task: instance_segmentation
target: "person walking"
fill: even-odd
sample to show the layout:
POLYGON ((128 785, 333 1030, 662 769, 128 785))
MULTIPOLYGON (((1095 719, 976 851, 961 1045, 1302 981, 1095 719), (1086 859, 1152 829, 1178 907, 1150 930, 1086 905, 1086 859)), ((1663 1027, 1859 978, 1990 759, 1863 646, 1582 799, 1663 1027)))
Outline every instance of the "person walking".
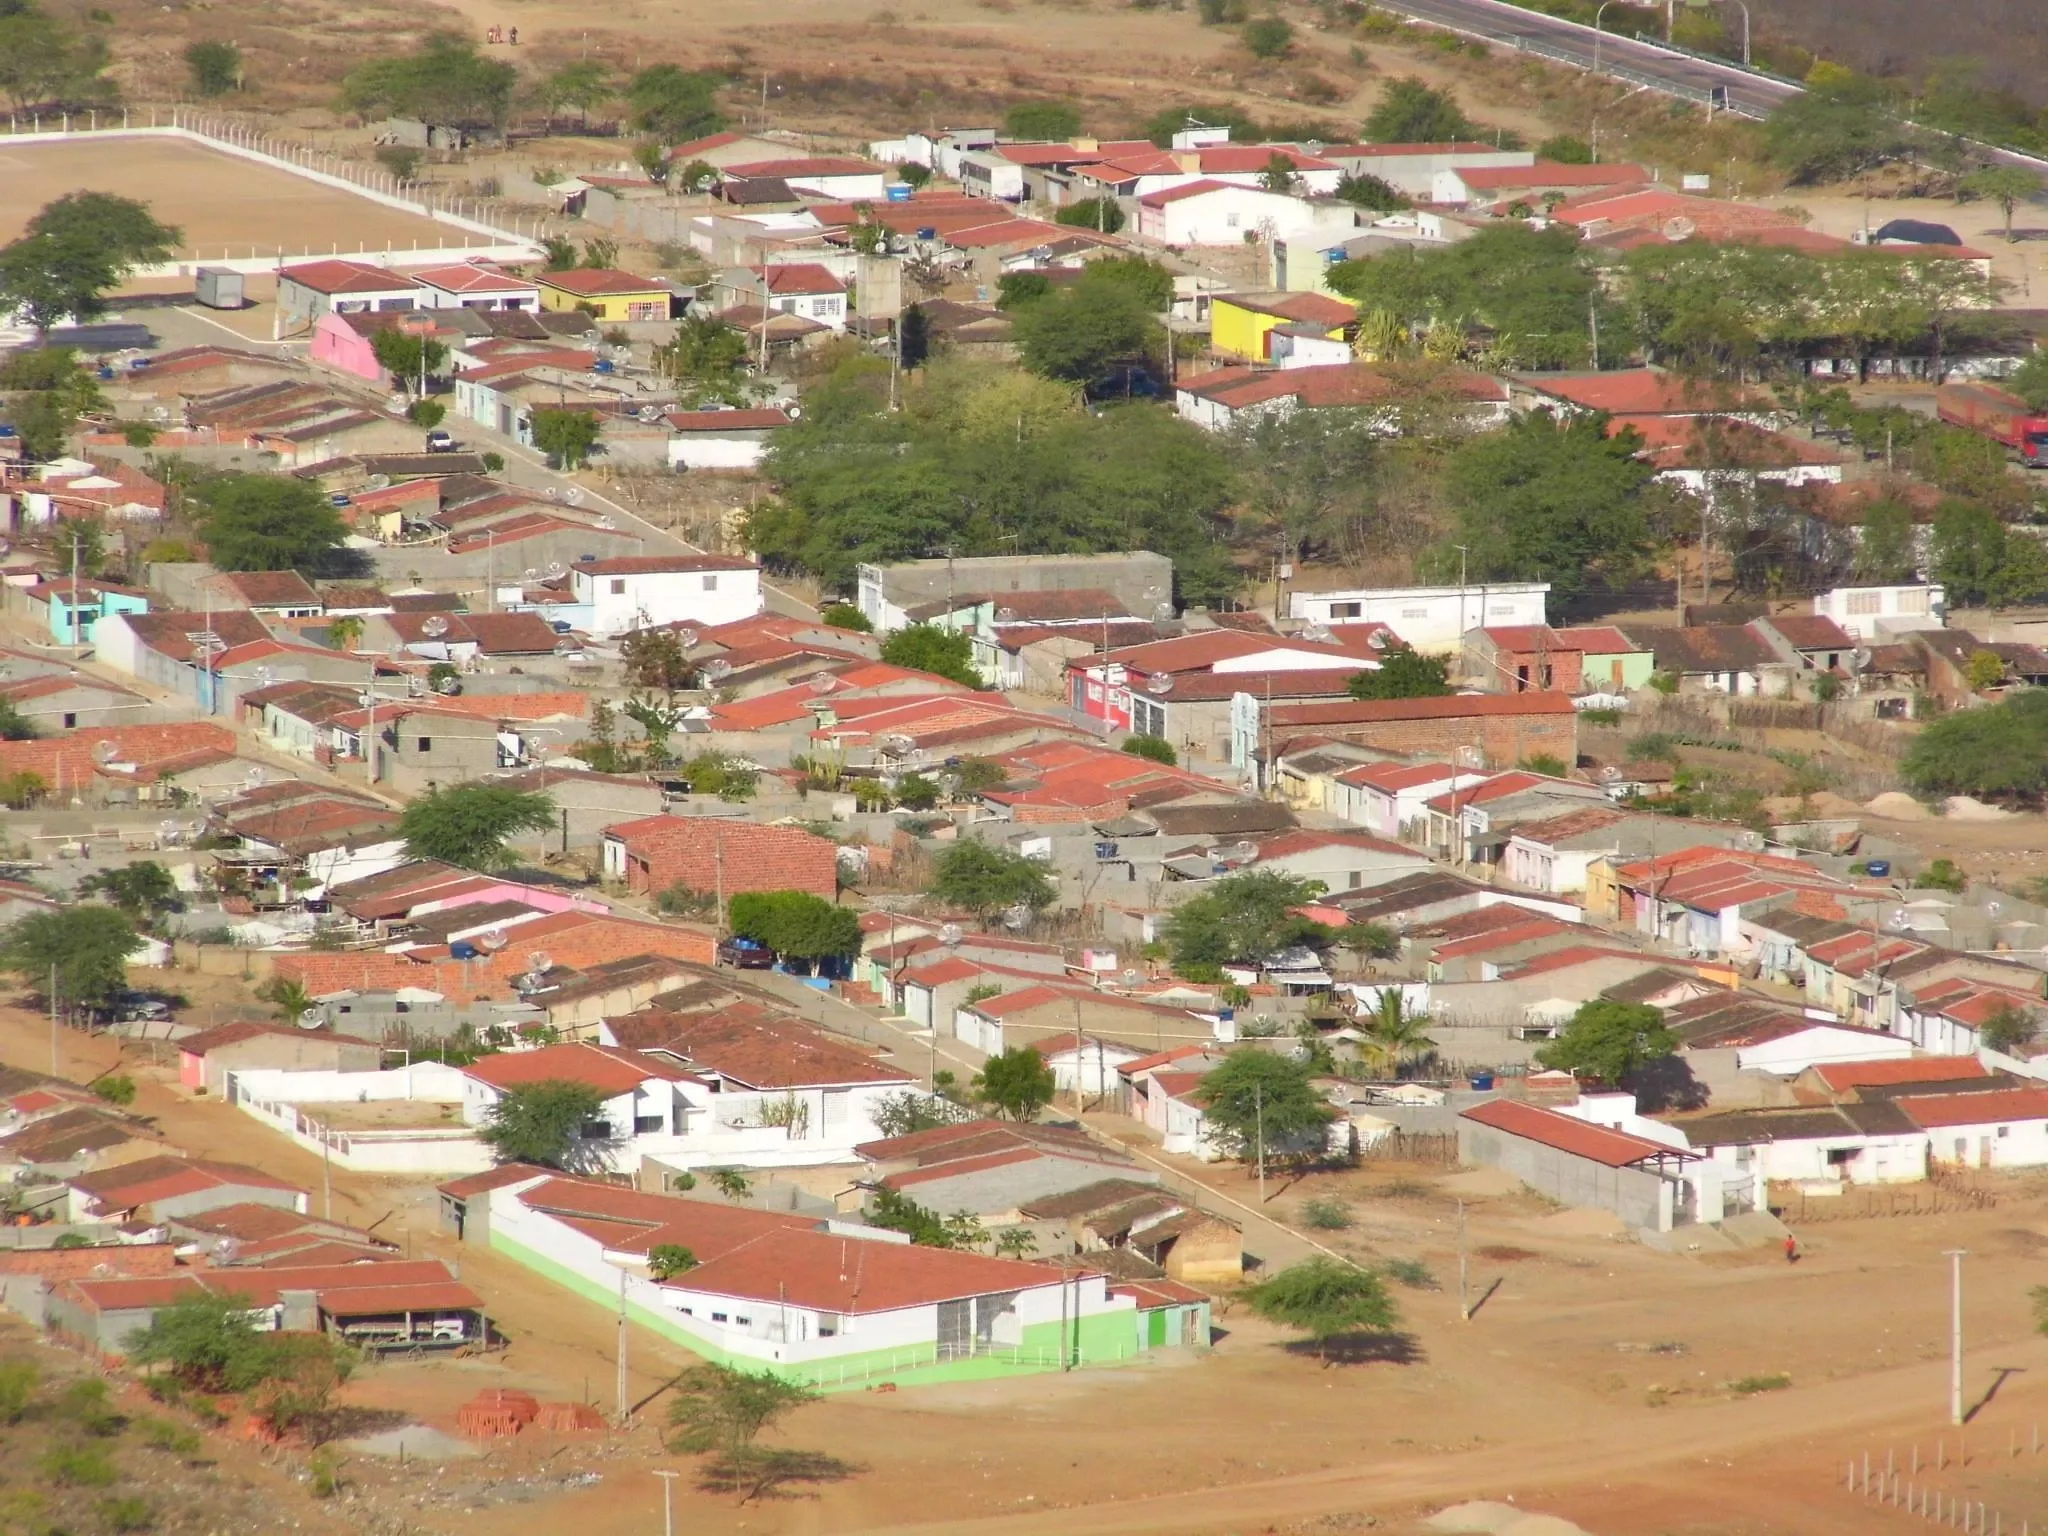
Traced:
POLYGON ((1788 1264, 1796 1264, 1800 1257, 1798 1241, 1794 1235, 1788 1233, 1784 1242, 1784 1252, 1788 1264))

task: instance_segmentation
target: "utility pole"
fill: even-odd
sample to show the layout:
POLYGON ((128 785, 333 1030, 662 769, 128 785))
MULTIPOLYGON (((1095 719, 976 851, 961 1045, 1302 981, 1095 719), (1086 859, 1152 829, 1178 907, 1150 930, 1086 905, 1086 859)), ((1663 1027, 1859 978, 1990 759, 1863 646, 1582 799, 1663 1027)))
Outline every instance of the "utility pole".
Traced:
POLYGON ((1257 1165, 1261 1207, 1266 1203, 1266 1173, 1263 1128, 1262 1085, 1254 1084, 1255 1115, 1255 1133, 1257 1153, 1257 1165))
POLYGON ((324 1220, 332 1221, 332 1201, 330 1143, 328 1127, 323 1125, 321 1129, 322 1146, 323 1200, 324 1220))
POLYGON ((50 969, 49 998, 51 1037, 51 1073, 53 1077, 61 1075, 59 1063, 60 1047, 59 1042, 57 966, 54 962, 50 969))
POLYGON ((1945 1250, 1952 1263, 1950 1414, 1951 1422, 1960 1428, 1965 1422, 1962 1381, 1963 1369, 1963 1331, 1961 1261, 1968 1250, 1945 1250))
POLYGON ((1458 1203, 1458 1240, 1459 1300, 1461 1319, 1469 1322, 1471 1314, 1468 1285, 1468 1257, 1466 1235, 1465 1203, 1461 1198, 1458 1203))
POLYGON ((628 1368, 628 1333, 626 1303, 627 1273, 623 1266, 619 1270, 619 1310, 617 1323, 616 1372, 616 1420, 619 1427, 624 1428, 630 1423, 628 1368))
POLYGON ((663 1480, 663 1504, 664 1536, 674 1536, 672 1505, 672 1493, 674 1481, 680 1474, 671 1469, 655 1469, 652 1474, 663 1480))
POLYGON ((79 556, 80 538, 78 529, 73 527, 71 543, 71 571, 70 620, 72 661, 76 662, 80 652, 81 631, 82 627, 79 610, 79 556))

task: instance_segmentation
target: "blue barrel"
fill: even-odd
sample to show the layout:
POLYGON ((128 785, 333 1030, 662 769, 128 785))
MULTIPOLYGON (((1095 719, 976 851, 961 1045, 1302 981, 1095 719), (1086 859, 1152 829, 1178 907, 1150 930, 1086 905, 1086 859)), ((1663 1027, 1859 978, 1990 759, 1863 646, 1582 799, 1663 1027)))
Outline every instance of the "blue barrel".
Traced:
POLYGON ((1492 1091, 1495 1081, 1494 1073, 1489 1072, 1477 1072, 1470 1075, 1469 1082, 1472 1090, 1482 1092, 1492 1091))
POLYGON ((886 200, 893 203, 911 202, 913 195, 913 188, 907 184, 891 184, 886 189, 886 200))

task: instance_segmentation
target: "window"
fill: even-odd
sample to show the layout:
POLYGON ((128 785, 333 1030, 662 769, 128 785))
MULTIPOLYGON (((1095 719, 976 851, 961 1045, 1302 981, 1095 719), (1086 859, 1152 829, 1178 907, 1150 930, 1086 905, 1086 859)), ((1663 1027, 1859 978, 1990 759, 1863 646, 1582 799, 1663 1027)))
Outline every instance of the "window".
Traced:
POLYGON ((703 577, 703 590, 710 592, 718 590, 718 576, 714 573, 706 573, 703 577))
POLYGON ((732 1319, 733 1325, 737 1327, 745 1327, 751 1325, 751 1318, 747 1316, 743 1316, 735 1315, 732 1319))
POLYGON ((1362 616, 1362 602, 1334 602, 1330 604, 1329 615, 1331 619, 1356 619, 1362 616))
POLYGON ((839 1330, 839 1318, 832 1314, 819 1314, 817 1320, 817 1333, 819 1337, 835 1337, 839 1330))
POLYGON ((1849 594, 1847 604, 1847 612, 1852 615, 1872 615, 1881 613, 1883 608, 1882 593, 1875 591, 1856 591, 1849 594))
MULTIPOLYGON (((1929 611, 1929 594, 1923 589, 1901 592, 1898 596, 1897 610, 1903 614, 1923 614, 1929 611)), ((1871 611, 1877 611, 1874 607, 1871 611)))
POLYGON ((416 750, 420 753, 424 754, 431 752, 431 737, 417 737, 416 742, 416 750))
POLYGON ((1225 218, 1225 225, 1229 228, 1237 228, 1239 224, 1239 214, 1236 212, 1229 212, 1225 218))
POLYGON ((726 1313, 714 1311, 711 1315, 711 1320, 715 1322, 722 1323, 728 1321, 728 1317, 726 1313))
POLYGON ((2001 1138, 2005 1138, 2010 1135, 2011 1127, 2008 1125, 1999 1125, 1996 1130, 1997 1137, 2001 1138))
POLYGON ((1428 607, 1404 608, 1401 613, 1401 617, 1405 619, 1425 619, 1429 617, 1428 607))
POLYGON ((683 1315, 690 1316, 694 1316, 694 1307, 685 1305, 678 1309, 683 1315))
POLYGON ((636 1116, 634 1123, 635 1135, 645 1135, 660 1134, 667 1129, 667 1117, 660 1115, 652 1116, 636 1116))
POLYGON ((74 713, 66 713, 63 717, 63 729, 75 729, 77 725, 77 715, 74 713))
POLYGON ((626 585, 624 578, 612 578, 609 589, 611 595, 620 596, 625 595, 626 585))
POLYGON ((588 1141, 611 1139, 613 1132, 609 1121, 601 1119, 584 1122, 579 1128, 579 1138, 588 1141))

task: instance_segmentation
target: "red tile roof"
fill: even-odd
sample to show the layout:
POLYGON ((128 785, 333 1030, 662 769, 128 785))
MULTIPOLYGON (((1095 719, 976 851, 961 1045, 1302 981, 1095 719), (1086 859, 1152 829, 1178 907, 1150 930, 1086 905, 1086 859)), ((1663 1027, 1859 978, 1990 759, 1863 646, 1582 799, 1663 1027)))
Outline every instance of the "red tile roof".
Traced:
POLYGON ((614 269, 579 268, 542 274, 537 280, 538 284, 565 292, 587 296, 619 295, 668 292, 662 281, 614 269))
POLYGON ((1862 1087, 1877 1087, 1920 1082, 1947 1082, 1992 1076, 1991 1071, 1976 1056, 1920 1056, 1888 1060, 1822 1064, 1813 1069, 1827 1088, 1840 1092, 1862 1087))
POLYGON ((1497 1099, 1461 1111, 1461 1118, 1613 1168, 1629 1167, 1651 1158, 1665 1156, 1686 1158, 1698 1156, 1645 1138, 1599 1126, 1553 1110, 1511 1100, 1497 1099))
POLYGON ((414 286, 412 280, 396 272, 363 263, 337 259, 312 262, 282 269, 279 275, 315 292, 332 295, 407 291, 414 286))
POLYGON ((1749 401, 1751 392, 1742 390, 1733 402, 1718 390, 1710 395, 1700 387, 1670 373, 1650 368, 1638 368, 1591 375, 1522 375, 1519 382, 1536 391, 1585 408, 1620 415, 1710 415, 1749 401))
POLYGON ((1926 1130, 2048 1119, 2048 1087, 2030 1086, 2010 1089, 1949 1094, 1896 1097, 1892 1102, 1917 1125, 1926 1130))
POLYGON ((670 1063, 629 1050, 575 1042, 527 1051, 510 1051, 484 1056, 462 1069, 465 1075, 502 1090, 547 1081, 569 1081, 583 1084, 613 1097, 631 1092, 646 1080, 697 1081, 693 1076, 670 1063))

